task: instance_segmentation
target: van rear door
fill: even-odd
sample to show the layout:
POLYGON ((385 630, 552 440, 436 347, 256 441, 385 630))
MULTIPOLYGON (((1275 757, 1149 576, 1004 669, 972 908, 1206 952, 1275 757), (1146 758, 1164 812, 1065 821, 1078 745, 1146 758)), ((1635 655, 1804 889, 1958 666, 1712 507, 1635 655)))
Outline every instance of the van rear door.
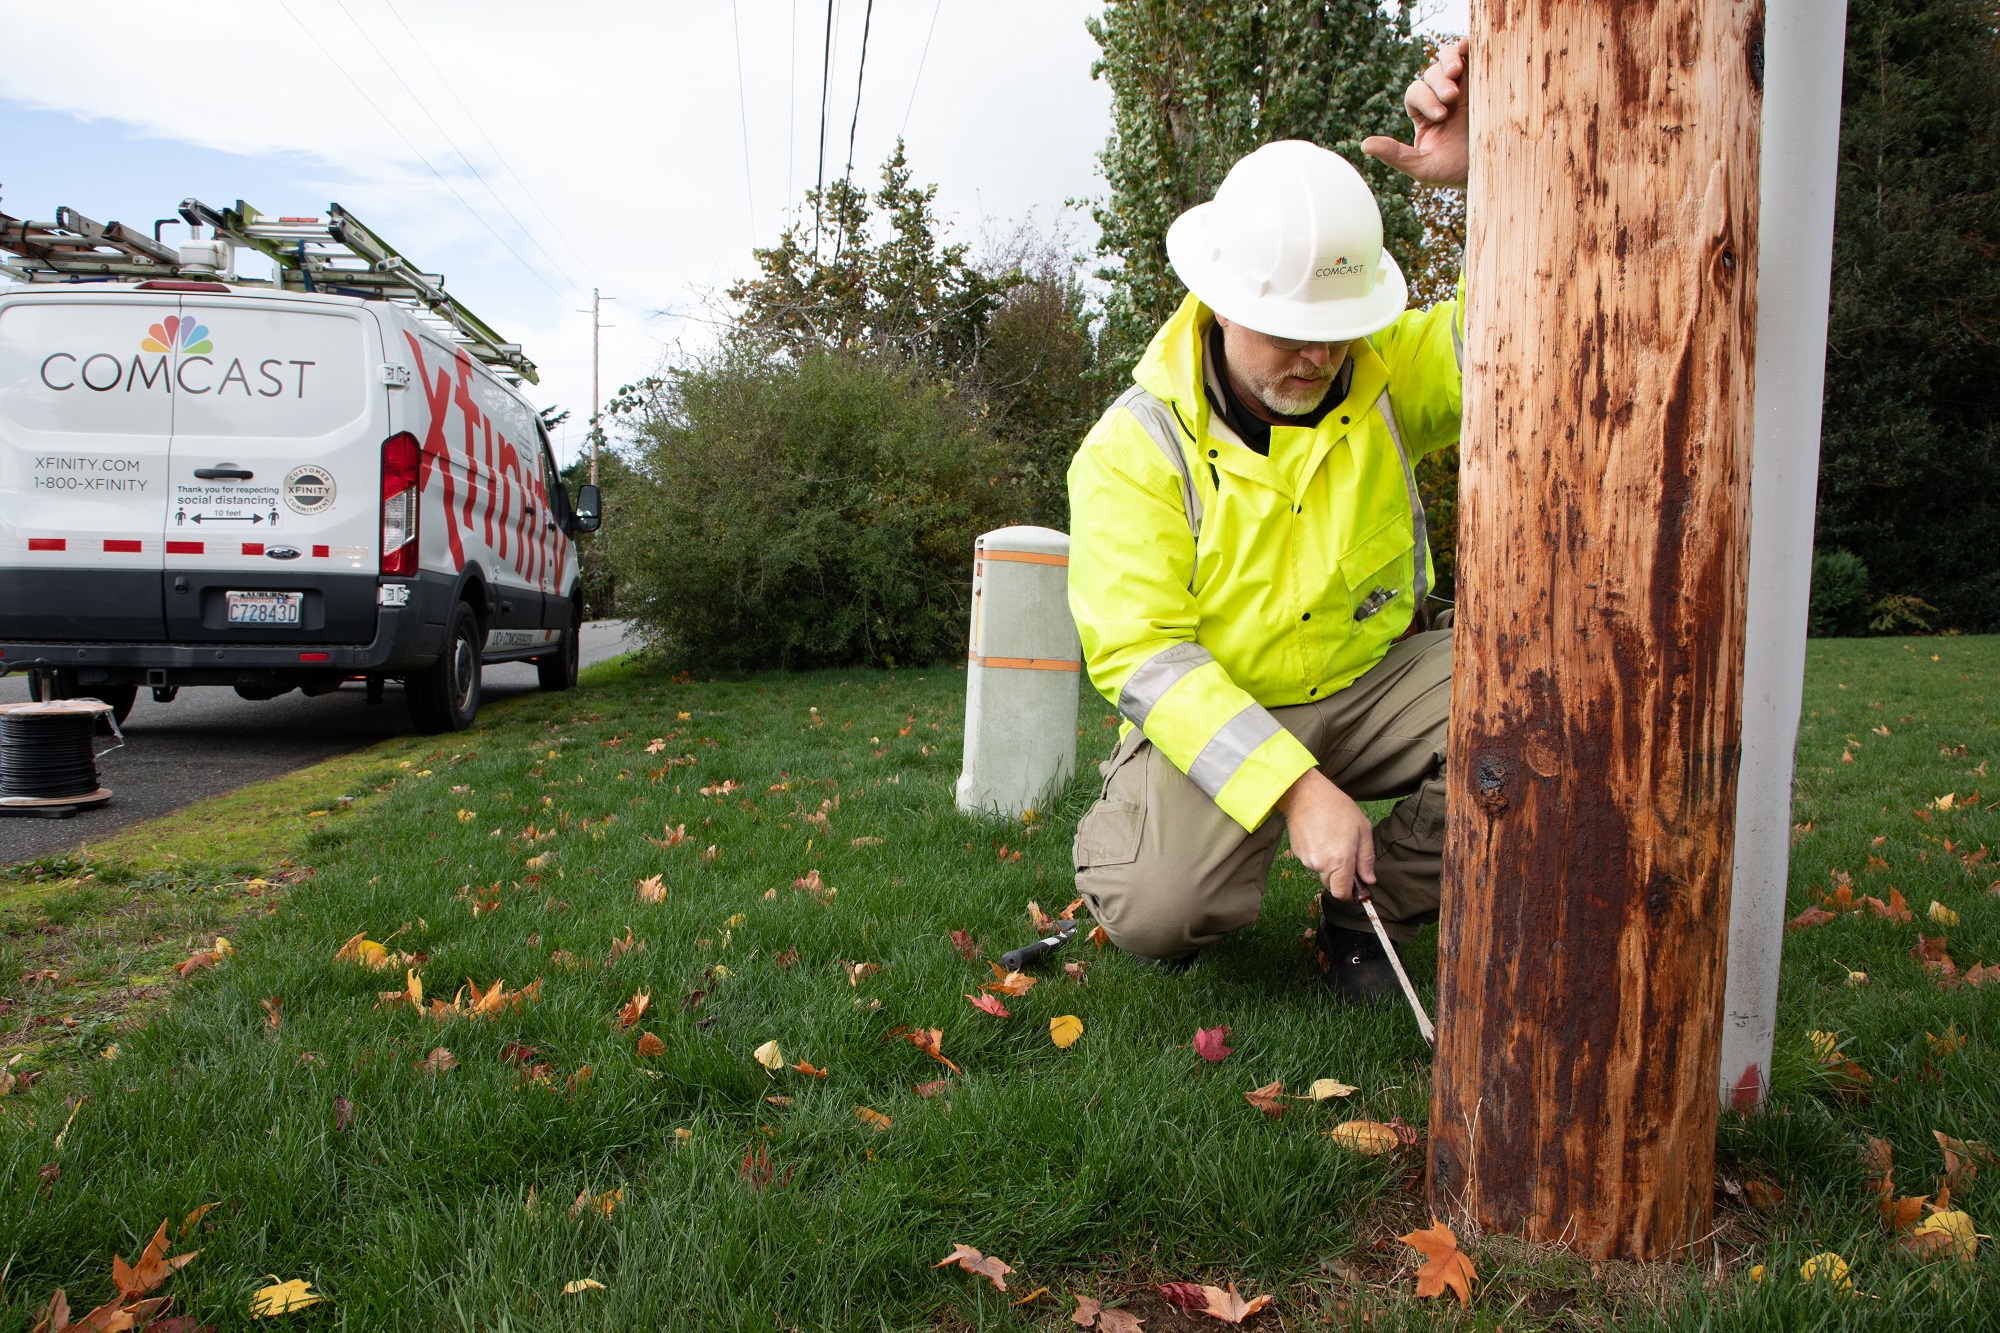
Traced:
POLYGON ((175 402, 169 378, 177 325, 178 298, 123 290, 82 293, 74 290, 23 293, 0 300, 0 638, 30 641, 157 641, 162 635, 162 525, 166 510, 169 443, 175 402))
POLYGON ((170 503, 165 516, 166 616, 170 639, 219 644, 273 642, 366 644, 376 633, 381 446, 388 433, 379 323, 359 302, 231 296, 186 297, 182 313, 204 351, 180 356, 175 383, 176 412, 169 465, 170 503))

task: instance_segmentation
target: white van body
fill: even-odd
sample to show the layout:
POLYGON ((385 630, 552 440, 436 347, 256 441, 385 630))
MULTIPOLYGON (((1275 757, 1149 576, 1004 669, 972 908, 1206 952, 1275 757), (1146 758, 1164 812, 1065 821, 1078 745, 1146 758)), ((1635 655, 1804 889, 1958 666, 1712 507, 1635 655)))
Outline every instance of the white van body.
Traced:
POLYGON ((559 479, 538 414, 510 384, 402 306, 384 301, 190 281, 0 286, 0 671, 32 670, 58 694, 114 694, 147 684, 163 699, 181 685, 231 685, 250 697, 329 690, 350 679, 404 678, 419 725, 438 731, 470 724, 481 661, 534 659, 552 689, 573 682, 581 596, 573 534, 582 528, 559 479), (384 540, 407 537, 407 501, 388 498, 400 475, 415 474, 415 552, 385 551, 384 540), (470 696, 439 712, 439 675, 462 696, 470 667, 470 696))

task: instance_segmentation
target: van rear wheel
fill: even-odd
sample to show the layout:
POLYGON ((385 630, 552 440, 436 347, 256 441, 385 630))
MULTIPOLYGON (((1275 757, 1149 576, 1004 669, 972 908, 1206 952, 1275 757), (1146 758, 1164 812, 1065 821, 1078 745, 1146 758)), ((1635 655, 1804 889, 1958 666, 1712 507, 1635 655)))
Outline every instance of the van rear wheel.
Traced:
POLYGON ((578 679, 580 656, 580 629, 576 625, 563 631, 553 651, 534 659, 540 688, 545 691, 565 691, 574 687, 578 679))
POLYGON ((458 603, 449 627, 449 634, 444 650, 433 665, 405 676, 405 692, 412 719, 419 731, 428 734, 463 730, 473 725, 480 703, 482 634, 476 617, 467 603, 458 603))
POLYGON ((126 721, 136 702, 137 685, 106 684, 88 689, 81 685, 74 669, 59 668, 52 671, 30 671, 29 676, 29 693, 33 701, 76 698, 94 698, 111 706, 114 720, 121 725, 126 721))

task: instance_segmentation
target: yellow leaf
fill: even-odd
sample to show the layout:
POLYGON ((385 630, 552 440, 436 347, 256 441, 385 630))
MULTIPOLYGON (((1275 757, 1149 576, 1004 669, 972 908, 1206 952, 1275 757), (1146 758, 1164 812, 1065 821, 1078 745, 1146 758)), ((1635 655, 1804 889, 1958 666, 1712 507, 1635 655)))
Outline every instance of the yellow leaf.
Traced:
POLYGON ((656 874, 639 881, 637 888, 637 896, 640 901, 648 903, 659 903, 664 901, 666 892, 661 875, 656 874))
POLYGON ((856 1105, 855 1112, 857 1119, 879 1131, 886 1131, 892 1127, 893 1122, 890 1117, 880 1112, 864 1106, 856 1105))
POLYGON ((264 1318, 306 1308, 322 1302, 324 1297, 311 1291, 309 1282, 301 1279, 294 1279, 279 1283, 274 1281, 274 1285, 266 1286, 255 1293, 252 1299, 252 1318, 264 1318))
POLYGON ((1765 1280, 1766 1270, 1765 1265, 1761 1264, 1757 1264, 1752 1266, 1749 1273, 1750 1279, 1754 1282, 1761 1283, 1765 1280))
POLYGON ((753 1051, 753 1059, 773 1074, 784 1068, 786 1063, 775 1040, 764 1042, 753 1051))
POLYGON ((566 1283, 562 1289, 562 1294, 569 1295, 576 1295, 591 1290, 603 1290, 607 1289, 604 1284, 592 1278, 583 1278, 566 1283))
POLYGON ((1050 1036, 1052 1041, 1058 1048, 1068 1049, 1083 1035, 1084 1025, 1077 1016, 1067 1014, 1058 1016, 1050 1020, 1050 1036))
POLYGON ((1815 1029, 1807 1034, 1809 1042, 1822 1062, 1832 1060, 1837 1052, 1840 1044, 1837 1034, 1815 1029))
POLYGON ((1927 914, 1930 919, 1950 927, 1956 927, 1959 923, 1959 915, 1955 911, 1936 900, 1931 901, 1927 914))
POLYGON ((1810 1257, 1800 1269, 1801 1281, 1825 1280, 1837 1290, 1849 1293, 1852 1289, 1848 1263, 1843 1258, 1831 1252, 1823 1252, 1810 1257))
POLYGON ((1395 1130, 1387 1124, 1366 1120, 1353 1120, 1342 1123, 1327 1133, 1341 1145, 1366 1155, 1381 1155, 1395 1151, 1401 1141, 1395 1130))
POLYGON ((1936 798, 1932 803, 1935 808, 1942 811, 1952 810, 1956 802, 1955 793, 1947 793, 1936 798))
POLYGON ((1947 1031, 1942 1037, 1926 1031, 1926 1037, 1934 1054, 1940 1056, 1948 1055, 1960 1049, 1965 1043, 1965 1036, 1956 1032, 1955 1022, 1947 1026, 1947 1031))
POLYGON ((1977 1252, 1979 1238, 1969 1215, 1961 1211, 1949 1211, 1932 1214, 1911 1232, 1911 1240, 1934 1252, 1942 1253, 1948 1250, 1965 1263, 1972 1263, 1977 1252))
POLYGON ((420 977, 411 969, 406 969, 406 992, 412 1004, 421 1010, 424 996, 422 983, 420 977))
POLYGON ((1868 982, 1868 976, 1866 972, 1850 970, 1847 975, 1847 985, 1851 987, 1863 985, 1868 982))
POLYGON ((1346 1097, 1357 1091, 1356 1087, 1331 1078, 1315 1079, 1310 1086, 1307 1097, 1315 1102, 1335 1098, 1346 1097))

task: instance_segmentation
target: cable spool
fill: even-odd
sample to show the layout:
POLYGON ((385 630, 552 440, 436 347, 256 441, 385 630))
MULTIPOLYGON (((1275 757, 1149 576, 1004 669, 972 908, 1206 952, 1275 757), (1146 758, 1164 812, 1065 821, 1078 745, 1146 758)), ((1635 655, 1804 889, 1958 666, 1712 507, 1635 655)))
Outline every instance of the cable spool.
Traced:
POLYGON ((38 813, 49 808, 93 804, 108 799, 111 793, 102 787, 95 761, 94 734, 99 717, 107 719, 124 744, 110 705, 91 699, 71 699, 0 706, 0 809, 23 809, 38 813))

